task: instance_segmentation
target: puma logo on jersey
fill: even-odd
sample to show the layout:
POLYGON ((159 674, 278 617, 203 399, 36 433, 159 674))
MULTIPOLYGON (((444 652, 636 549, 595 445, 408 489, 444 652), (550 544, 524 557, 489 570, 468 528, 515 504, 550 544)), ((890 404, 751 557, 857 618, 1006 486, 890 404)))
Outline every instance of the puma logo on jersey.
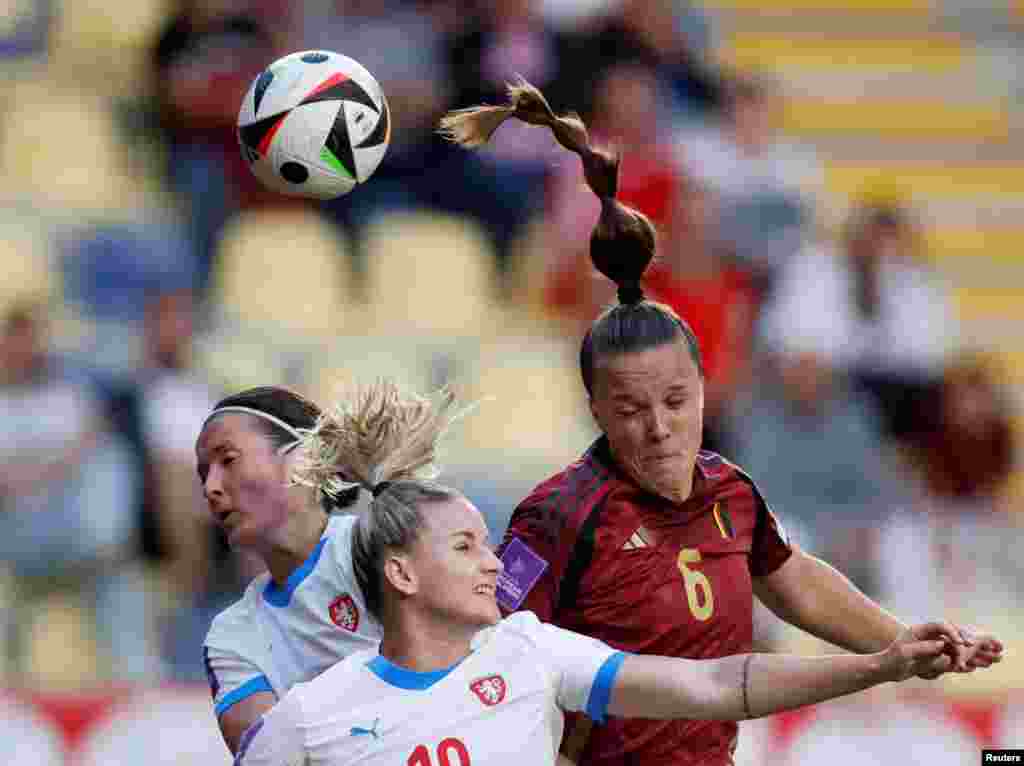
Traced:
POLYGON ((372 735, 373 739, 376 740, 380 738, 377 732, 377 728, 379 724, 379 718, 375 718, 373 725, 371 729, 355 726, 350 728, 350 736, 358 736, 363 735, 367 736, 372 735))
POLYGON ((649 534, 642 526, 636 529, 631 536, 622 547, 621 550, 626 551, 634 550, 642 548, 649 547, 650 543, 648 542, 649 534))
POLYGON ((501 675, 494 675, 479 679, 471 683, 470 687, 483 704, 490 706, 496 705, 503 701, 506 695, 507 687, 506 683, 501 675))

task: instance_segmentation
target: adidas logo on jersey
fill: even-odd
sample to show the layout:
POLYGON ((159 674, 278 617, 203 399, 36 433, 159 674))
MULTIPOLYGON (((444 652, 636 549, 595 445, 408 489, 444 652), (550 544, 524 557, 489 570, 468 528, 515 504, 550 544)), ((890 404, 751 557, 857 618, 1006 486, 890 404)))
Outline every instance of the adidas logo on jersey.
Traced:
POLYGON ((634 550, 642 548, 649 547, 648 537, 649 533, 641 526, 636 529, 631 536, 622 547, 621 550, 626 551, 634 550))

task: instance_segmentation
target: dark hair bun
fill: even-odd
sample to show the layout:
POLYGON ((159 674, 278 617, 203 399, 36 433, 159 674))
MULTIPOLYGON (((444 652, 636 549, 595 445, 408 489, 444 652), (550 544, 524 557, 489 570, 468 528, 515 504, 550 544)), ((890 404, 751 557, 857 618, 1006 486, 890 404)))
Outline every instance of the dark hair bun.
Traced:
POLYGON ((611 198, 606 197, 601 199, 602 209, 600 219, 591 236, 590 254, 594 267, 621 288, 639 289, 640 280, 655 254, 655 229, 644 215, 611 198))

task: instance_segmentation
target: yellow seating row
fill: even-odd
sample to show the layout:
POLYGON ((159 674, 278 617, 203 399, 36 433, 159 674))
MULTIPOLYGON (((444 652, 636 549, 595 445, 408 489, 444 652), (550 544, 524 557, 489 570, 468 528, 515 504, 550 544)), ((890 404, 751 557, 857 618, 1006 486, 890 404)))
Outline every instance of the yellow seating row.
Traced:
POLYGON ((935 0, 702 0, 701 5, 709 9, 733 11, 773 11, 777 12, 826 11, 841 13, 890 13, 927 15, 935 10, 935 0))
POLYGON ((918 71, 935 74, 949 73, 958 70, 969 57, 964 45, 957 37, 942 35, 915 37, 847 37, 799 35, 782 36, 739 33, 724 38, 716 54, 722 63, 738 69, 778 72, 784 75, 789 70, 886 72, 918 71))
POLYGON ((354 335, 358 333, 478 335, 497 323, 491 314, 495 304, 495 258, 483 233, 470 221, 425 214, 392 215, 369 227, 366 243, 367 290, 364 297, 357 296, 349 269, 348 246, 327 222, 306 210, 249 213, 239 217, 225 231, 220 242, 214 283, 223 309, 246 324, 323 337, 339 333, 354 335))
POLYGON ((918 141, 1006 141, 1010 134, 1010 117, 1001 105, 955 104, 940 100, 862 99, 847 101, 831 101, 809 98, 792 98, 787 101, 783 114, 782 127, 790 135, 809 139, 838 135, 865 135, 888 139, 918 141))
POLYGON ((1024 228, 1003 227, 976 228, 954 227, 942 227, 926 232, 926 256, 935 263, 951 262, 967 258, 991 262, 1024 264, 1024 228))
POLYGON ((854 198, 866 195, 877 196, 971 200, 982 202, 989 199, 1024 202, 1024 164, 970 164, 950 165, 939 163, 892 163, 873 165, 828 160, 825 164, 825 184, 828 191, 854 198))
POLYGON ((955 291, 955 301, 960 318, 967 321, 1013 320, 1018 322, 1024 320, 1024 286, 1017 285, 1012 287, 968 288, 960 288, 955 291))

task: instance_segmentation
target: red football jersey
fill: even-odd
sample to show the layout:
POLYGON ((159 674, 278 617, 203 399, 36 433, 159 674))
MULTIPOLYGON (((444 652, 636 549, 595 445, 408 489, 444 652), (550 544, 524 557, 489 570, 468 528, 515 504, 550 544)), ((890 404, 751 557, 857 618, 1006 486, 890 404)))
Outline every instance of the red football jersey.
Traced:
MULTIPOLYGON (((773 573, 792 553, 785 532, 746 474, 714 453, 699 453, 692 495, 680 507, 639 488, 616 468, 603 437, 578 461, 537 487, 515 510, 503 542, 503 551, 516 560, 506 563, 506 588, 499 587, 499 599, 506 609, 529 609, 544 621, 597 638, 622 651, 687 658, 714 658, 752 651, 752 577, 773 573)), ((574 717, 567 721, 565 750, 577 755, 580 766, 670 766, 725 766, 732 763, 738 727, 733 722, 667 721, 610 718, 602 726, 574 717)))

